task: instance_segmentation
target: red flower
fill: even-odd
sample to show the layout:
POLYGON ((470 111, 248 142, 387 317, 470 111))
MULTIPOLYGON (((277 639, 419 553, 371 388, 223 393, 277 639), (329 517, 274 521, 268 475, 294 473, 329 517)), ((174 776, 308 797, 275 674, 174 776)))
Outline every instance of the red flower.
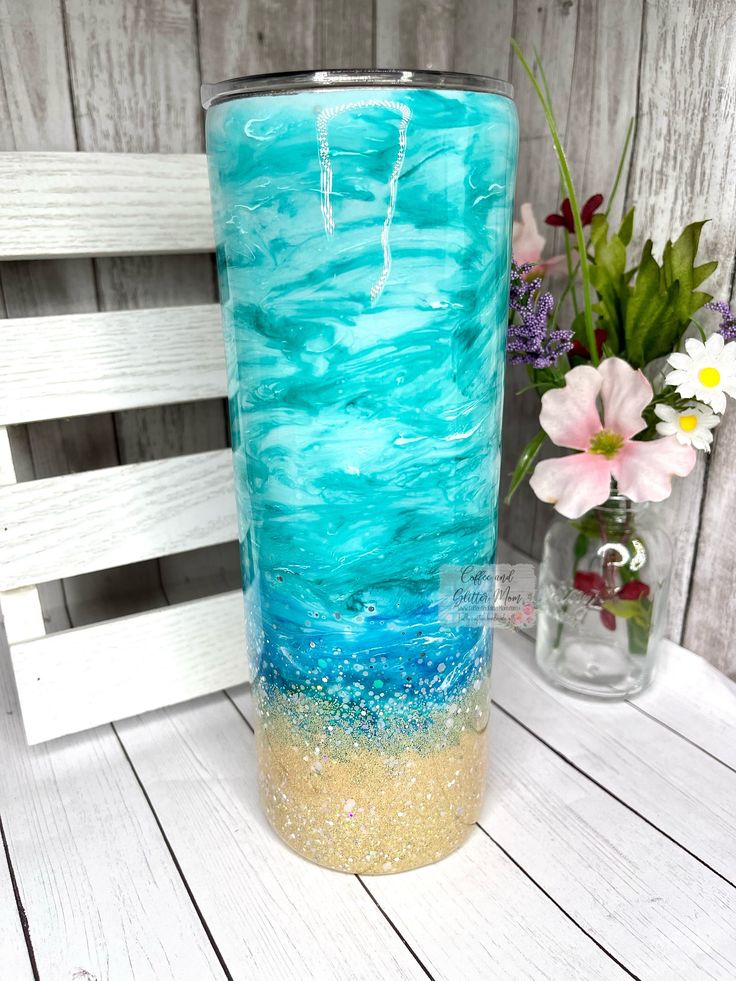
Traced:
MULTIPOLYGON (((590 360, 590 350, 576 338, 573 341, 572 347, 568 353, 570 357, 575 356, 590 360)), ((594 332, 596 347, 599 360, 602 354, 602 348, 607 336, 606 330, 602 328, 597 328, 594 332)))
POLYGON ((607 591, 603 577, 594 572, 576 571, 574 579, 574 588, 586 594, 598 598, 607 591))
MULTIPOLYGON (((590 596, 597 601, 604 601, 610 597, 603 577, 595 572, 577 571, 574 578, 574 588, 590 596)), ((646 584, 638 580, 631 580, 623 585, 615 594, 618 599, 635 601, 648 596, 651 588, 646 584)), ((600 609, 600 616, 603 626, 610 631, 615 631, 616 627, 615 615, 610 610, 600 609)))
MULTIPOLYGON (((568 198, 565 198, 561 206, 560 213, 555 213, 548 215, 545 219, 545 223, 551 226, 560 227, 564 227, 570 234, 574 234, 575 230, 571 206, 568 198)), ((590 224, 595 213, 602 203, 604 198, 602 194, 595 194, 586 201, 581 210, 581 222, 584 227, 590 224)))
POLYGON ((647 597, 650 592, 650 587, 646 584, 638 580, 631 580, 623 585, 617 594, 619 599, 630 600, 638 600, 647 597))

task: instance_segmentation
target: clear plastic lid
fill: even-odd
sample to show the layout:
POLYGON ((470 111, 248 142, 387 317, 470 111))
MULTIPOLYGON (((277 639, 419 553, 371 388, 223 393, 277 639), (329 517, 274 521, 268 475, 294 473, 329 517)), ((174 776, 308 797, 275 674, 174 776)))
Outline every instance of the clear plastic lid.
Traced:
POLYGON ((216 104, 227 100, 254 95, 282 94, 309 89, 327 88, 382 87, 449 89, 485 92, 513 99, 513 88, 510 83, 496 78, 462 73, 424 70, 376 69, 332 69, 328 70, 303 71, 246 76, 201 85, 202 106, 207 109, 216 104))

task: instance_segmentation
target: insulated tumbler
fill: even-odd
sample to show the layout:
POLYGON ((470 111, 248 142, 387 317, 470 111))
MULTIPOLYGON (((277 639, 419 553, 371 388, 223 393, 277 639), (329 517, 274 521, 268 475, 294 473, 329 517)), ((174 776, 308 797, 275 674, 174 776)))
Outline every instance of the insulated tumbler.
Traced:
POLYGON ((502 401, 517 133, 510 85, 489 78, 424 71, 337 70, 242 78, 202 88, 224 333, 249 653, 252 665, 261 799, 270 823, 288 845, 314 862, 350 872, 393 872, 438 860, 463 842, 478 815, 485 782, 491 636, 488 622, 455 622, 442 614, 441 570, 491 564, 495 559, 502 401))

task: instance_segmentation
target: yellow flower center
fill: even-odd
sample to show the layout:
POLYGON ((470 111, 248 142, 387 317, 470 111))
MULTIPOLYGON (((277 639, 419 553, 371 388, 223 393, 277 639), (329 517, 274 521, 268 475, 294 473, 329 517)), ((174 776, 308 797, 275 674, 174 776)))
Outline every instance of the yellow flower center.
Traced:
POLYGON ((697 427, 697 417, 693 414, 688 414, 686 415, 680 415, 679 422, 680 428, 686 432, 691 432, 697 427))
POLYGON ((717 386, 720 382, 720 373, 715 367, 706 367, 701 369, 698 375, 698 379, 702 385, 709 388, 717 386))
POLYGON ((611 460, 621 448, 624 442, 624 438, 620 434, 605 430, 601 430, 591 440, 588 452, 601 455, 611 460))

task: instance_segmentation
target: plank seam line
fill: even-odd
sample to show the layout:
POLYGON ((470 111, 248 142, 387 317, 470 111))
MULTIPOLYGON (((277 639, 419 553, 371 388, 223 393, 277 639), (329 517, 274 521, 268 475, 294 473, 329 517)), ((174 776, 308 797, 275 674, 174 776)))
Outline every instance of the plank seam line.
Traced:
MULTIPOLYGON (((398 928, 391 918, 382 907, 360 876, 356 874, 355 877, 366 892, 381 914, 393 931, 398 937, 425 974, 431 981, 435 981, 433 976, 398 928)), ((235 710, 248 727, 253 734, 254 729, 251 723, 231 696, 227 690, 222 692, 230 702, 235 710)))
POLYGON ((623 202, 624 215, 630 206, 631 200, 631 187, 633 176, 635 155, 638 148, 638 122, 640 118, 641 100, 641 82, 646 36, 646 0, 643 1, 640 25, 640 42, 638 56, 636 93, 634 115, 635 120, 631 146, 629 150, 629 160, 623 202))
POLYGON ((561 911, 566 918, 571 922, 606 955, 613 961, 630 977, 636 981, 642 980, 630 970, 610 951, 590 933, 524 868, 480 823, 476 822, 478 828, 527 879, 557 908, 561 911))
POLYGON ((73 63, 69 33, 69 18, 66 0, 61 0, 60 9, 67 81, 67 90, 70 103, 75 149, 80 151, 80 142, 78 120, 78 107, 72 76, 72 67, 73 63))
MULTIPOLYGON (((223 690, 222 692, 249 729, 252 734, 255 735, 254 727, 242 711, 239 706, 231 696, 227 690, 223 690)), ((248 681, 248 687, 251 687, 248 681)))
POLYGON ((112 723, 111 728, 130 767, 135 779, 148 806, 184 887, 216 956, 228 981, 234 981, 233 977, 196 900, 193 892, 185 876, 182 868, 145 787, 120 736, 116 726, 112 723))
POLYGON ((494 699, 492 704, 576 771, 651 827, 689 855, 730 886, 736 889, 736 884, 675 838, 661 828, 631 805, 621 798, 599 781, 588 773, 526 725, 494 699))
POLYGON ((360 884, 373 902, 378 910, 401 941, 424 973, 431 981, 435 981, 434 977, 415 951, 402 934, 396 925, 380 904, 366 884, 361 876, 356 874, 355 878, 360 884))
MULTIPOLYGON (((669 725, 661 719, 638 706, 630 697, 621 700, 619 704, 630 706, 681 739, 728 768, 735 771, 729 764, 725 763, 702 746, 669 725)), ((536 635, 524 628, 520 628, 514 632, 519 637, 529 641, 534 649, 536 644, 536 635)), ((698 656, 672 638, 666 638, 673 643, 697 657, 698 656)), ((529 562, 536 565, 538 570, 539 563, 530 558, 529 562)))
POLYGON ((23 905, 10 855, 9 848, 3 825, 2 819, 0 816, 0 836, 12 886, 14 896, 32 972, 35 981, 40 981, 35 955, 31 938, 27 914, 23 905))
POLYGON ((646 717, 658 723, 672 733, 678 736, 695 748, 706 754, 709 757, 722 765, 732 772, 736 773, 736 767, 722 760, 713 753, 696 743, 687 736, 675 729, 665 722, 653 716, 643 708, 633 701, 626 699, 626 702, 646 717))

